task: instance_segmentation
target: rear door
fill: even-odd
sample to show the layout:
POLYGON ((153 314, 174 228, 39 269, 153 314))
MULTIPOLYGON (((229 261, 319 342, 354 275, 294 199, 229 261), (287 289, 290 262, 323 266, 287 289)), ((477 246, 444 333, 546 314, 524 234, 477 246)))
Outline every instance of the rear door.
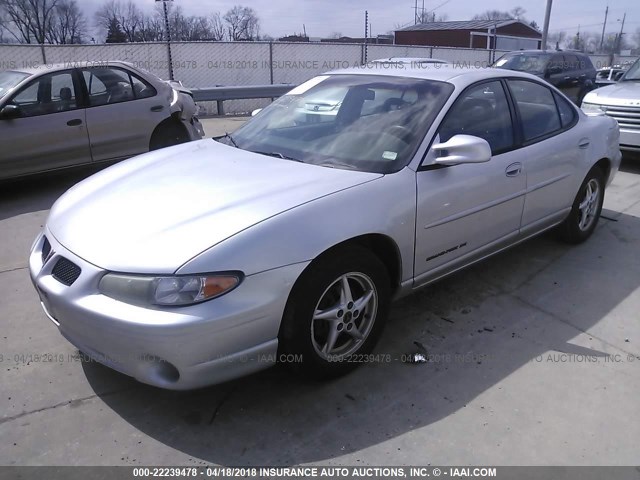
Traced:
POLYGON ((519 153, 527 173, 527 191, 522 218, 522 233, 530 233, 554 224, 566 216, 576 194, 576 180, 577 168, 586 152, 590 140, 581 136, 579 130, 574 127, 578 120, 578 115, 574 107, 563 97, 544 85, 535 81, 519 79, 509 79, 507 83, 517 110, 523 143, 519 153))
POLYGON ((91 162, 91 158, 86 121, 86 111, 82 106, 79 93, 81 89, 77 72, 71 69, 47 74, 36 78, 16 92, 6 103, 19 106, 21 114, 19 118, 0 120, 0 178, 4 178, 54 169, 91 162))
POLYGON ((575 103, 577 103, 581 88, 582 82, 586 81, 586 75, 581 75, 583 72, 580 67, 581 63, 577 55, 565 53, 564 56, 564 63, 563 92, 575 103))
POLYGON ((557 88, 574 101, 575 101, 578 81, 575 71, 572 71, 570 64, 570 56, 559 54, 554 54, 550 60, 548 66, 548 73, 545 77, 546 80, 557 88))
POLYGON ((87 121, 93 161, 100 161, 121 159, 148 151, 151 136, 156 126, 164 119, 170 116, 169 107, 170 99, 162 97, 154 87, 137 75, 123 68, 113 67, 83 68, 82 75, 88 95, 87 121))

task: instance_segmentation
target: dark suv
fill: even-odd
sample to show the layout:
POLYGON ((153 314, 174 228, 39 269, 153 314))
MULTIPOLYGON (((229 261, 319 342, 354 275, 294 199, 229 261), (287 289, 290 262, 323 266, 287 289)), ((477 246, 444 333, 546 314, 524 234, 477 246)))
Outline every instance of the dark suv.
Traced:
POLYGON ((511 52, 504 55, 494 63, 493 67, 512 70, 528 72, 546 80, 560 90, 576 104, 580 105, 585 95, 595 87, 596 71, 589 57, 581 52, 561 51, 524 50, 511 52))

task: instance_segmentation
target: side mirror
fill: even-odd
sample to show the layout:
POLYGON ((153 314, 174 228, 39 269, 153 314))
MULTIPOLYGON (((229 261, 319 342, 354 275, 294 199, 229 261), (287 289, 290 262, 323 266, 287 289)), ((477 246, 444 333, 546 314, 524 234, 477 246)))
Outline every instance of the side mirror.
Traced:
POLYGON ((12 119, 21 117, 22 113, 18 106, 12 104, 8 104, 3 107, 0 111, 0 119, 12 119))
POLYGON ((257 108, 259 109, 256 109, 251 112, 251 116, 253 117, 260 113, 262 110, 262 108, 257 108))
POLYGON ((436 152, 442 155, 437 157, 434 162, 435 164, 448 166, 452 165, 472 163, 483 163, 491 160, 491 149, 487 141, 481 138, 469 135, 458 134, 454 136, 446 142, 433 145, 431 148, 436 152))

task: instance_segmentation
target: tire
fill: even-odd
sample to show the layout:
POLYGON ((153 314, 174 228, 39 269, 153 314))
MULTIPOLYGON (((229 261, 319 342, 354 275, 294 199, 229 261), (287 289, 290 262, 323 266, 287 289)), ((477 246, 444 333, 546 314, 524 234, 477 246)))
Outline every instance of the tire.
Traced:
POLYGON ((580 91, 577 97, 576 105, 579 107, 581 107, 583 100, 586 95, 590 90, 586 89, 581 91, 580 91))
POLYGON ((390 301, 390 285, 388 272, 382 262, 368 250, 355 246, 345 248, 318 259, 304 272, 294 286, 286 306, 279 335, 279 354, 295 355, 296 361, 287 365, 315 379, 325 379, 340 376, 356 368, 364 355, 372 351, 381 333, 388 314, 390 301))
POLYGON ((568 217, 564 221, 557 229, 558 235, 561 240, 567 243, 576 244, 582 243, 590 237, 595 229, 599 219, 603 203, 605 190, 604 183, 604 175, 600 168, 594 167, 586 177, 581 186, 575 199, 568 217))
POLYGON ((187 142, 189 139, 188 135, 184 127, 174 121, 167 121, 156 128, 151 138, 149 147, 150 151, 156 150, 167 147, 187 142))

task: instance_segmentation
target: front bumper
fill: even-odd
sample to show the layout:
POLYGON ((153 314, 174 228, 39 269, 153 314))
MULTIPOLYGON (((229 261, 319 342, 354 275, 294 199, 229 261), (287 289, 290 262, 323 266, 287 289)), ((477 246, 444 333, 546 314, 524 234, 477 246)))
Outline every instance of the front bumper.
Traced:
POLYGON ((201 123, 197 117, 193 116, 190 120, 181 121, 186 128, 188 132, 191 141, 203 139, 205 135, 204 129, 201 123))
POLYGON ((622 127, 620 129, 620 149, 622 150, 640 152, 640 130, 636 130, 626 129, 622 127))
POLYGON ((29 260, 30 276, 39 294, 44 311, 56 325, 62 335, 83 352, 97 361, 147 384, 175 390, 186 390, 215 384, 267 368, 276 362, 277 336, 286 301, 294 282, 307 264, 298 264, 248 276, 239 287, 224 296, 197 305, 175 308, 145 308, 124 303, 101 294, 98 290, 98 283, 106 271, 75 255, 59 243, 47 228, 34 243, 29 260), (81 273, 70 286, 61 283, 52 272, 60 258, 65 258, 81 268, 81 273), (44 234, 51 245, 51 253, 43 260, 44 234))

